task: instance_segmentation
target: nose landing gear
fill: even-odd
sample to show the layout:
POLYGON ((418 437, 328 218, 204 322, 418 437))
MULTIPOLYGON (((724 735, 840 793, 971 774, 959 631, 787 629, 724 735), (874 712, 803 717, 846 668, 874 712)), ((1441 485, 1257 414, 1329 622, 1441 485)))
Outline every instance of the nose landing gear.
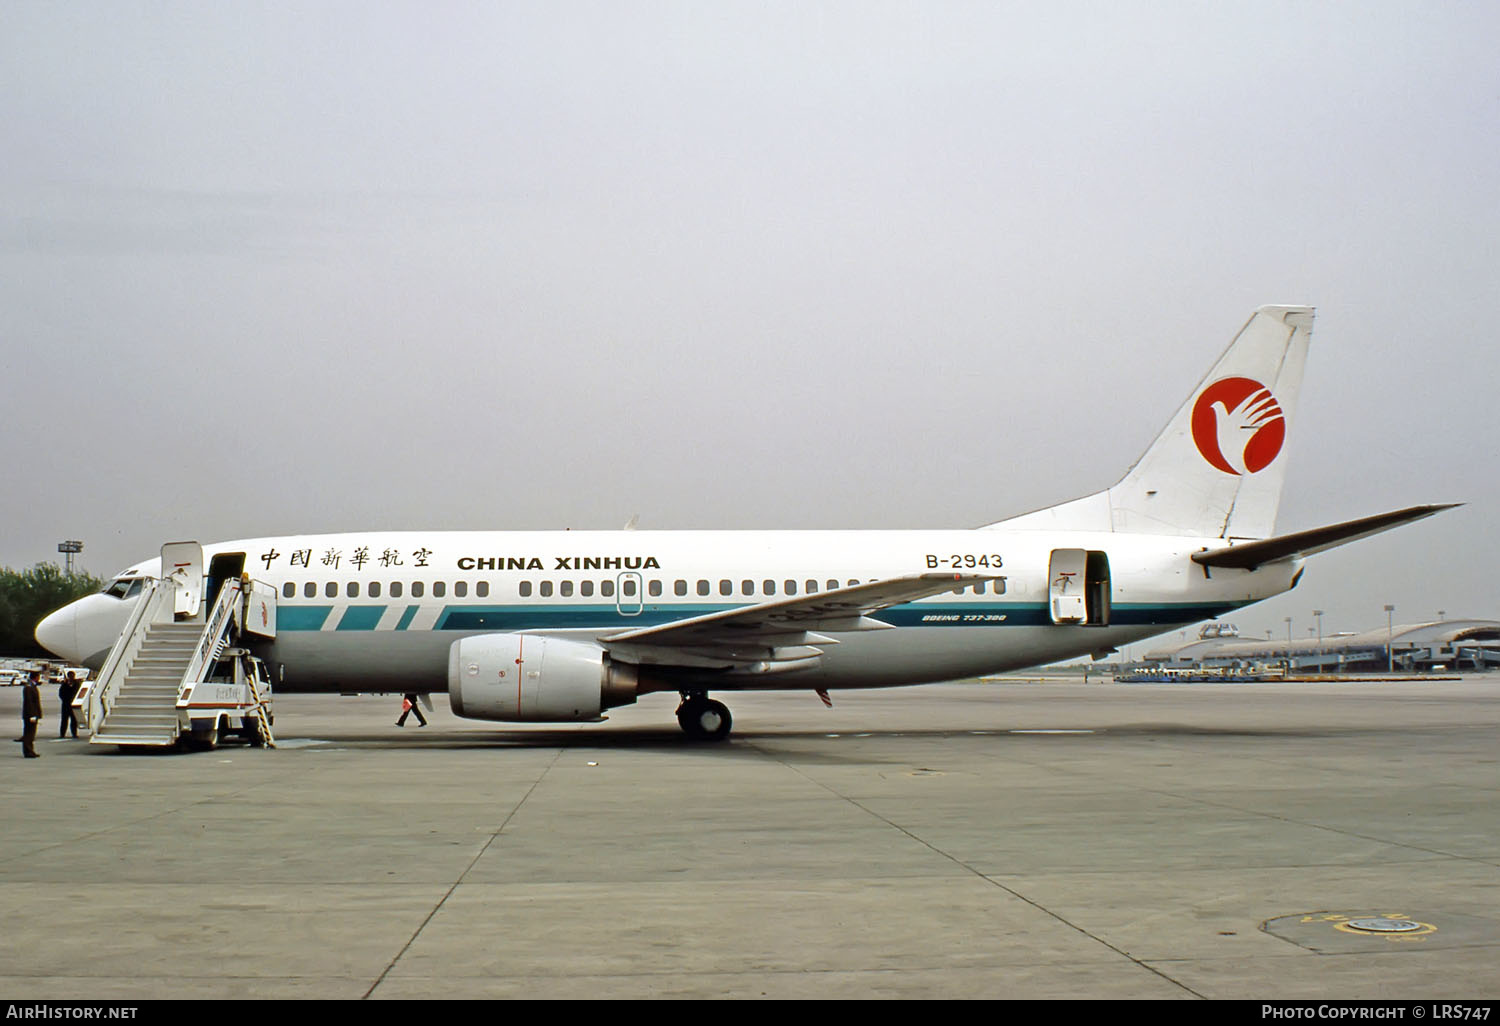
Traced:
POLYGON ((722 703, 709 699, 705 692, 682 692, 683 701, 677 710, 678 722, 684 731, 695 740, 720 741, 726 738, 731 731, 732 719, 729 709, 722 703))

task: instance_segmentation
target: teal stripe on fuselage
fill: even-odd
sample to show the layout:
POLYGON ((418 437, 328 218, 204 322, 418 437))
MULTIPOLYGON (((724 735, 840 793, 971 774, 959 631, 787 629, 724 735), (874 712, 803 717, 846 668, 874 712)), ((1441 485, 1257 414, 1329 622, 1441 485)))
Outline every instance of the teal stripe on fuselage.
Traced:
POLYGON ((542 628, 561 629, 599 627, 617 628, 623 625, 637 625, 644 626, 697 616, 726 607, 647 607, 639 615, 623 616, 614 605, 524 605, 502 606, 446 606, 434 624, 433 630, 472 631, 480 630, 509 631, 542 628))
MULTIPOLYGON (((443 606, 432 629, 440 631, 480 631, 501 632, 541 629, 615 629, 652 626, 744 606, 734 604, 647 606, 635 615, 622 615, 614 605, 526 605, 443 606)), ((874 613, 871 618, 899 627, 1034 627, 1051 625, 1046 604, 1039 603, 921 603, 894 607, 874 613)), ((1218 604, 1118 604, 1111 608, 1110 626, 1169 625, 1216 618, 1239 607, 1241 603, 1218 604)), ((323 627, 333 607, 282 605, 278 610, 278 630, 315 631, 323 627)), ((338 622, 338 631, 375 630, 388 607, 384 605, 349 606, 338 622)), ((408 604, 394 630, 407 631, 421 606, 408 604)))
POLYGON ((336 629, 340 631, 361 630, 374 630, 387 609, 386 605, 358 605, 348 607, 336 629))
POLYGON ((277 631, 319 631, 332 611, 332 606, 308 606, 280 604, 277 610, 277 631))

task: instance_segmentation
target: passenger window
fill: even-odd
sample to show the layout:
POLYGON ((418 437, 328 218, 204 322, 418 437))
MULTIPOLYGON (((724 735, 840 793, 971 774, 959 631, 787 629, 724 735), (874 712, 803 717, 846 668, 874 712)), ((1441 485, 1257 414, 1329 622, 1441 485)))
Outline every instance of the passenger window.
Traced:
POLYGON ((325 585, 325 596, 329 598, 336 598, 338 594, 338 587, 336 582, 327 582, 325 585))
POLYGON ((446 594, 446 582, 440 581, 435 581, 432 586, 432 596, 435 598, 443 598, 446 594))
POLYGON ((860 581, 856 579, 852 579, 847 582, 850 587, 859 585, 860 581))
MULTIPOLYGON (((594 593, 594 582, 590 580, 580 581, 580 595, 583 597, 592 597, 594 593)), ((654 582, 657 586, 657 594, 660 594, 660 582, 654 582)))
POLYGON ((345 589, 347 598, 355 598, 359 597, 360 590, 358 582, 352 581, 347 583, 345 589))
POLYGON ((679 579, 674 582, 674 594, 678 596, 687 596, 687 581, 679 579))
POLYGON ((817 593, 819 589, 818 582, 815 580, 807 580, 805 583, 805 592, 808 594, 812 594, 817 593))
POLYGON ((530 597, 532 593, 532 582, 528 581, 521 581, 519 584, 519 595, 522 597, 530 597))
POLYGON ((635 580, 632 578, 626 578, 621 584, 621 590, 623 595, 627 597, 631 597, 635 596, 637 589, 635 580))
POLYGON ((411 586, 411 596, 414 598, 420 598, 424 596, 425 588, 425 583, 421 581, 414 581, 411 586))
POLYGON ((552 597, 554 588, 552 581, 543 581, 540 585, 539 593, 541 597, 552 597))
POLYGON ((653 597, 658 597, 662 595, 663 590, 662 581, 654 579, 648 583, 648 593, 653 597))
POLYGON ((393 598, 400 598, 403 594, 403 583, 399 582, 391 582, 389 588, 389 595, 393 598))
POLYGON ((708 596, 711 591, 711 586, 709 581, 701 578, 697 583, 697 594, 700 596, 708 596))
POLYGON ((488 581, 481 581, 476 584, 476 596, 480 598, 486 598, 489 596, 490 586, 488 581))
POLYGON ((838 589, 839 585, 837 580, 830 579, 826 582, 827 590, 833 590, 838 589))
POLYGON ((381 594, 381 586, 380 582, 372 581, 367 584, 367 595, 371 598, 379 598, 381 594))
POLYGON ((560 583, 560 594, 564 597, 571 597, 573 594, 573 582, 570 580, 566 580, 560 583))
POLYGON ((768 596, 774 596, 776 593, 776 582, 773 580, 764 580, 763 582, 764 594, 768 596))
POLYGON ((746 596, 754 596, 754 582, 750 580, 742 580, 742 594, 746 596))
POLYGON ((316 597, 317 589, 316 583, 309 581, 304 584, 303 591, 304 598, 312 598, 316 597))
POLYGON ((600 583, 600 595, 606 598, 613 597, 615 593, 615 583, 611 580, 605 580, 600 583))
POLYGON ((793 596, 797 594, 797 585, 795 580, 788 580, 784 582, 784 595, 793 596))
POLYGON ((454 586, 454 595, 459 598, 466 597, 468 589, 467 581, 457 581, 454 586))
POLYGON ((289 581, 283 585, 283 598, 291 598, 295 596, 296 591, 296 587, 294 583, 289 581))
POLYGON ((719 583, 719 591, 722 596, 731 596, 733 592, 732 580, 722 579, 719 583))

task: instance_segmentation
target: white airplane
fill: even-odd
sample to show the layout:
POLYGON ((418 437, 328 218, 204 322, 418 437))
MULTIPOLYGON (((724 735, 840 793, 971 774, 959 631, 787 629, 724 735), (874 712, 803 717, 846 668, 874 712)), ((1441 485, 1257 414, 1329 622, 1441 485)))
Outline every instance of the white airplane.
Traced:
MULTIPOLYGON (((511 722, 588 721, 651 692, 679 692, 678 721, 690 735, 720 740, 730 731, 730 712, 707 693, 754 689, 826 691, 956 680, 1094 654, 1224 614, 1295 587, 1306 556, 1451 508, 1432 504, 1281 536, 1273 534, 1289 437, 1313 321, 1311 307, 1265 306, 1256 311, 1138 462, 1113 487, 1063 504, 970 530, 851 531, 375 532, 269 537, 204 546, 213 577, 248 575, 276 590, 276 637, 255 647, 280 691, 447 692, 453 712, 462 717, 511 722)), ((123 570, 106 588, 43 619, 37 641, 60 657, 98 669, 116 640, 145 579, 161 576, 157 558, 123 570)))

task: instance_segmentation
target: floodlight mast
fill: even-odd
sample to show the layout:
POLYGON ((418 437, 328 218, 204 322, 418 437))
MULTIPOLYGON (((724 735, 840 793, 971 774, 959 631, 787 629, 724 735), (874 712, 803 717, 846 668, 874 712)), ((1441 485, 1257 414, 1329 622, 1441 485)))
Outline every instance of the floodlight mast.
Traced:
POLYGON ((74 556, 84 550, 83 541, 75 540, 68 540, 58 544, 58 552, 65 554, 65 572, 71 577, 74 572, 74 556))

